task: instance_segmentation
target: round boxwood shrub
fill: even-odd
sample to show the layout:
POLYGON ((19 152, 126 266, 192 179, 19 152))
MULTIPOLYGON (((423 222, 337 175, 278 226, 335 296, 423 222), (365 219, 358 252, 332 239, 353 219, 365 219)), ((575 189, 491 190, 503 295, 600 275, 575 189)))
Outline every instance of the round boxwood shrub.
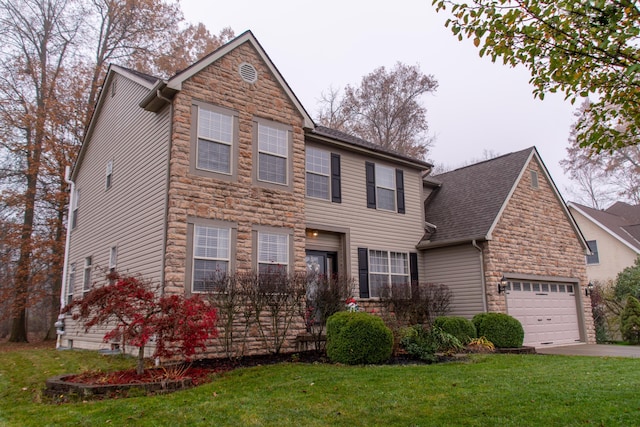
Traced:
POLYGON ((434 321, 433 325, 454 336, 464 345, 465 345, 471 341, 471 339, 476 338, 476 329, 472 321, 462 317, 452 316, 439 316, 434 321))
POLYGON ((524 331, 520 322, 511 316, 501 313, 481 313, 473 317, 473 321, 477 331, 477 336, 484 337, 493 343, 496 348, 517 348, 522 346, 524 335, 524 331))
POLYGON ((363 312, 338 312, 327 319, 327 344, 326 349, 327 355, 332 361, 347 364, 371 364, 382 363, 388 360, 392 354, 393 342, 393 336, 392 332, 379 317, 363 312))

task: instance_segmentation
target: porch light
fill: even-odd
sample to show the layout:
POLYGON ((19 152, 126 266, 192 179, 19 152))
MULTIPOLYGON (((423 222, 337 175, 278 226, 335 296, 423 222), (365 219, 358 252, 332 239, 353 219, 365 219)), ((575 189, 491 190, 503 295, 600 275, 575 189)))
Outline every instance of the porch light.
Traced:
POLYGON ((592 295, 594 287, 594 286, 590 281, 587 286, 585 288, 585 295, 588 296, 592 295))
POLYGON ((507 287, 508 281, 503 275, 498 284, 498 293, 500 294, 506 291, 507 287))

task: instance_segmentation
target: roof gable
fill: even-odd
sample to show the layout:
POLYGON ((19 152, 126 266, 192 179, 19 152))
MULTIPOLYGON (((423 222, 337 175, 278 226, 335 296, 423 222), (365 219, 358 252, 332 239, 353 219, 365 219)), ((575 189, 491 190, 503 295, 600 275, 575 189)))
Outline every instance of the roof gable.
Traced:
POLYGON ((421 243, 422 247, 475 240, 491 240, 493 232, 528 166, 532 159, 537 160, 555 196, 585 249, 587 248, 586 242, 550 176, 535 147, 522 150, 435 176, 442 184, 425 204, 425 220, 437 227, 425 235, 421 243))
POLYGON ((162 98, 168 97, 169 98, 182 89, 183 83, 204 69, 241 45, 245 43, 250 43, 255 49, 261 58, 282 88, 295 107, 303 118, 303 126, 310 129, 314 128, 315 124, 292 90, 255 37, 249 30, 215 50, 187 68, 179 72, 168 80, 159 81, 152 90, 147 98, 141 102, 140 106, 151 111, 157 111, 164 106, 167 100, 162 98))
POLYGON ((570 202, 569 206, 624 245, 634 251, 635 253, 640 254, 640 205, 633 206, 622 202, 617 202, 606 210, 600 210, 588 207, 574 202, 570 202))

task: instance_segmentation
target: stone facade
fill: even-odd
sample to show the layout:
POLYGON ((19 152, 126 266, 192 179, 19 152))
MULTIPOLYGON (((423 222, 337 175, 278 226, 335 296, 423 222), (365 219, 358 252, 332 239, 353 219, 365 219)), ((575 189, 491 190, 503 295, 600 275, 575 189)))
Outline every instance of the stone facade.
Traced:
MULTIPOLYGON (((257 225, 292 230, 293 257, 290 263, 290 271, 305 271, 305 188, 304 179, 305 167, 303 119, 251 43, 244 43, 183 83, 182 89, 174 98, 171 154, 169 178, 166 257, 165 262, 165 291, 169 293, 190 293, 189 285, 185 283, 188 250, 187 221, 191 217, 237 223, 237 233, 235 245, 235 271, 242 273, 255 270, 253 231, 257 225), (194 100, 231 110, 237 113, 239 123, 237 172, 234 180, 224 180, 190 173, 190 156, 193 120, 192 107, 194 100), (252 174, 257 165, 254 155, 254 122, 256 118, 266 119, 286 125, 292 129, 293 149, 289 154, 292 158, 292 187, 285 186, 281 189, 257 185, 252 174), (241 79, 237 69, 242 62, 255 66, 259 77, 255 83, 247 83, 241 79)), ((265 349, 256 330, 250 330, 245 345, 247 353, 255 353, 265 349)), ((305 326, 296 319, 290 332, 292 338, 285 348, 291 348, 295 337, 305 326)), ((237 329, 245 329, 239 325, 237 329)))
POLYGON ((576 233, 562 208, 562 202, 557 198, 550 182, 545 179, 546 174, 536 159, 532 158, 499 220, 493 232, 492 239, 483 244, 485 265, 484 270, 488 311, 506 313, 506 294, 498 294, 497 286, 504 272, 515 272, 523 274, 577 278, 581 286, 577 293, 584 312, 580 314, 585 320, 587 343, 595 343, 595 334, 589 298, 584 296, 583 290, 587 283, 585 252, 576 233), (538 188, 534 188, 530 171, 536 171, 538 178, 538 188))
POLYGON ((252 228, 257 225, 293 229, 294 261, 293 270, 304 271, 305 238, 304 189, 304 134, 302 126, 303 120, 258 54, 248 42, 218 60, 184 83, 173 104, 174 109, 169 183, 167 241, 165 275, 165 281, 168 285, 167 292, 184 292, 187 232, 187 217, 193 217, 238 222, 236 271, 245 272, 252 270, 252 228), (193 99, 237 111, 239 118, 239 157, 236 183, 190 174, 189 169, 192 119, 191 112, 193 99), (285 187, 281 190, 254 185, 252 175, 255 164, 253 153, 253 122, 256 117, 268 119, 291 126, 293 130, 293 191, 285 187), (252 84, 242 81, 237 71, 239 65, 244 62, 251 63, 258 70, 259 80, 252 84))

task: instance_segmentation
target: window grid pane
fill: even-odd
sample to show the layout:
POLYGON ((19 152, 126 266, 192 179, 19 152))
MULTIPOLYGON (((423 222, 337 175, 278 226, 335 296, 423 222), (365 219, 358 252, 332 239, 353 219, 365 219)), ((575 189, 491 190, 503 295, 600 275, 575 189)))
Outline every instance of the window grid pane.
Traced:
POLYGON ((375 176, 376 180, 376 186, 385 188, 395 190, 395 171, 393 168, 382 166, 376 164, 375 176))
POLYGON ((283 264, 288 265, 288 235, 279 234, 259 233, 258 252, 258 263, 279 264, 283 264))
POLYGON ((395 192, 396 191, 378 187, 377 192, 378 208, 381 209, 395 211, 395 202, 396 198, 395 196, 395 192))
POLYGON ((198 126, 198 135, 200 138, 204 138, 228 144, 232 143, 232 127, 233 120, 232 116, 222 114, 212 111, 200 108, 199 107, 198 126))
POLYGON ((307 196, 317 198, 325 199, 329 199, 329 177, 325 176, 317 175, 311 172, 307 172, 306 184, 307 188, 307 196))
POLYGON ((203 226, 195 225, 194 252, 195 257, 200 258, 224 260, 229 260, 229 230, 212 227, 203 226))
POLYGON ((288 157, 287 131, 272 127, 260 124, 258 124, 258 148, 260 152, 265 152, 283 157, 288 157))
POLYGON ((388 273, 389 269, 388 252, 384 251, 371 250, 370 253, 370 273, 388 273))
POLYGON ((197 168, 212 171, 226 173, 230 173, 230 168, 231 146, 198 138, 197 151, 197 168))
POLYGON ((194 260, 193 283, 193 290, 196 292, 200 292, 223 291, 227 281, 223 282, 221 280, 225 278, 228 270, 228 261, 197 259, 194 260))
POLYGON ((259 175, 258 173, 259 180, 282 184, 286 184, 287 180, 286 158, 279 157, 269 154, 259 153, 259 175))
POLYGON ((329 176, 330 172, 330 159, 329 152, 310 147, 306 147, 306 171, 321 175, 329 176))

